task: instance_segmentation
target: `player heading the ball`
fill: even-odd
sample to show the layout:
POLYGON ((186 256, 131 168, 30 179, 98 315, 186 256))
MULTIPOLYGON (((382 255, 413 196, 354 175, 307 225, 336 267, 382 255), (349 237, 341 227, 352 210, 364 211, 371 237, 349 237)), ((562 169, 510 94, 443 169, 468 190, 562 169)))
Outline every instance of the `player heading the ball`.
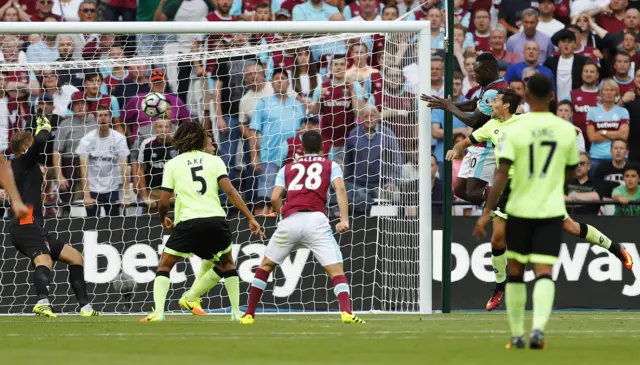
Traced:
MULTIPOLYGON (((170 285, 169 273, 181 258, 189 258, 195 254, 201 258, 215 263, 214 267, 195 281, 190 289, 180 300, 180 305, 189 308, 199 307, 199 297, 218 283, 221 278, 234 278, 238 276, 232 256, 231 236, 226 218, 226 213, 221 204, 218 196, 219 186, 223 190, 235 207, 239 209, 248 219, 251 232, 260 237, 264 236, 261 228, 228 178, 226 167, 221 158, 206 152, 207 135, 203 127, 197 122, 189 122, 181 125, 174 135, 173 146, 180 154, 166 163, 158 206, 158 210, 163 228, 174 230, 167 242, 158 265, 153 289, 154 293, 155 311, 140 322, 159 322, 164 320, 165 301, 170 285), (175 223, 167 216, 171 194, 176 192, 175 213, 175 223)), ((235 286, 239 286, 239 281, 234 279, 235 286)), ((239 288, 235 288, 235 292, 239 292, 239 288)))
POLYGON ((257 270, 251 285, 247 311, 241 320, 241 324, 253 324, 257 305, 266 287, 268 278, 276 265, 280 265, 296 247, 301 246, 309 248, 332 280, 341 312, 342 323, 366 323, 351 312, 349 286, 344 273, 342 255, 331 229, 327 213, 327 204, 330 185, 334 186, 337 196, 340 213, 340 222, 335 226, 338 232, 349 231, 348 201, 341 168, 338 164, 320 155, 322 148, 322 138, 319 132, 311 130, 302 134, 302 144, 305 155, 296 161, 288 163, 278 173, 271 197, 273 209, 283 217, 267 246, 260 266, 257 270), (282 197, 287 191, 287 203, 282 207, 282 197))
POLYGON ((11 241, 18 251, 29 258, 35 268, 33 278, 38 301, 33 310, 35 314, 53 318, 57 317, 52 310, 49 300, 49 290, 50 276, 54 261, 61 261, 68 264, 70 286, 74 292, 80 307, 81 316, 100 316, 101 313, 93 309, 89 302, 84 277, 83 256, 79 251, 69 245, 58 242, 56 236, 44 229, 43 208, 42 196, 43 176, 38 163, 39 156, 44 153, 46 144, 50 137, 51 125, 45 117, 38 115, 36 120, 37 126, 35 133, 35 141, 31 133, 26 131, 19 131, 11 138, 11 146, 16 156, 12 161, 13 174, 19 187, 19 194, 28 207, 27 215, 19 217, 12 208, 9 215, 11 220, 10 233, 11 241))

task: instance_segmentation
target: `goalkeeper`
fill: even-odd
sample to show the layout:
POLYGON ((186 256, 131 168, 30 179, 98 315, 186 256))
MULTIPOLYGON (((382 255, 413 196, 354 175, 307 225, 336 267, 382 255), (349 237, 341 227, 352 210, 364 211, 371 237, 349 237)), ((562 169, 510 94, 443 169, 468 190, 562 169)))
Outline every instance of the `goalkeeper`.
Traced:
POLYGON ((42 193, 43 176, 38 163, 38 157, 44 152, 46 144, 50 136, 51 126, 48 120, 42 115, 37 116, 37 128, 35 132, 35 140, 31 133, 24 131, 17 132, 11 139, 11 147, 16 157, 12 161, 12 167, 19 193, 27 208, 27 215, 19 219, 12 209, 9 215, 11 220, 10 231, 11 242, 19 252, 31 259, 35 272, 33 277, 38 301, 33 309, 34 313, 52 318, 56 317, 52 310, 49 300, 49 283, 52 266, 54 261, 62 261, 68 264, 69 276, 69 283, 77 298, 82 316, 101 316, 100 312, 94 310, 89 302, 84 278, 83 257, 81 253, 69 245, 58 242, 55 236, 44 229, 42 193))

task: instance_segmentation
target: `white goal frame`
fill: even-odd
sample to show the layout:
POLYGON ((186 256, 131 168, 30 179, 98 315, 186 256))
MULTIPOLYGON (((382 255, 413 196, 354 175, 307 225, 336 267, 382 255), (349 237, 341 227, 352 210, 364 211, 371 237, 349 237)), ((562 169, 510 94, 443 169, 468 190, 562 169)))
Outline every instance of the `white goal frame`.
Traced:
MULTIPOLYGON (((226 34, 237 33, 262 33, 349 34, 354 33, 355 38, 360 34, 389 33, 409 32, 418 34, 419 56, 420 94, 431 94, 430 72, 431 56, 431 30, 429 21, 371 21, 359 22, 305 21, 295 22, 291 21, 273 22, 94 22, 89 23, 71 22, 52 22, 0 23, 0 34, 138 34, 179 34, 212 33, 226 34)), ((431 190, 431 111, 424 102, 419 102, 418 114, 419 132, 419 242, 419 314, 433 314, 432 291, 433 270, 432 239, 431 190)))

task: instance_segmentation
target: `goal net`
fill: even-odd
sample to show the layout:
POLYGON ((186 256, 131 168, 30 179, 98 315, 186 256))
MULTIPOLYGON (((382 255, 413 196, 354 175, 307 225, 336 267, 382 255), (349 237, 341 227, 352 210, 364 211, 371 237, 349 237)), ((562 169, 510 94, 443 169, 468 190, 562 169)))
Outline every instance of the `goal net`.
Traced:
MULTIPOLYGON (((334 236, 342 253, 355 311, 431 311, 431 270, 424 258, 431 258, 430 207, 430 188, 430 134, 430 117, 425 109, 418 113, 418 94, 430 90, 428 22, 297 23, 178 23, 40 24, 10 30, 0 25, 4 63, 0 64, 0 124, 6 124, 9 139, 34 130, 37 112, 43 112, 52 121, 53 133, 38 162, 44 178, 43 191, 45 229, 83 253, 85 278, 93 307, 106 313, 136 313, 150 311, 153 304, 153 281, 163 246, 171 232, 161 228, 156 213, 164 163, 177 155, 170 146, 171 135, 181 123, 200 122, 211 132, 217 152, 229 168, 229 177, 270 237, 277 225, 270 206, 270 193, 279 167, 302 154, 299 137, 308 129, 320 130, 325 142, 323 153, 343 167, 350 202, 351 232, 334 236), (145 111, 145 97, 158 92, 170 104, 163 116, 151 118, 145 111), (154 41, 151 54, 141 54, 131 39, 154 41), (138 35, 120 35, 123 29, 145 32, 138 35)), ((260 304, 266 312, 322 312, 339 310, 331 283, 309 249, 297 249, 273 274, 260 304)), ((29 313, 36 301, 31 261, 14 248, 9 233, 10 219, 5 215, 0 253, 0 314, 29 313)), ((247 301, 249 286, 267 243, 251 235, 246 221, 221 194, 221 203, 226 204, 241 287, 241 305, 247 301)), ((201 260, 195 256, 178 264, 172 272, 167 311, 179 313, 178 300, 200 272, 201 260)), ((74 313, 78 303, 68 283, 67 265, 59 262, 54 265, 50 289, 52 305, 57 312, 74 313)), ((229 304, 223 284, 206 293, 202 306, 213 312, 229 311, 229 304)), ((328 211, 332 222, 338 219, 337 201, 332 191, 328 211)), ((5 154, 12 159, 19 146, 11 143, 5 154)))

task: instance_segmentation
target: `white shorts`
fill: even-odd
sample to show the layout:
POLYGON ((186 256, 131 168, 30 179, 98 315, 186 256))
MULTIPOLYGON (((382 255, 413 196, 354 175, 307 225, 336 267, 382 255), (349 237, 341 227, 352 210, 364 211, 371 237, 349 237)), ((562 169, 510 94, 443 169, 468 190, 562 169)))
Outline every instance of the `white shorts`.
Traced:
POLYGON ((485 181, 491 184, 493 179, 496 168, 496 162, 495 155, 492 148, 472 146, 468 148, 467 154, 464 157, 458 175, 459 178, 477 178, 485 181))
POLYGON ((289 256, 292 251, 299 247, 307 248, 312 251, 316 259, 323 267, 329 265, 343 262, 342 255, 334 236, 328 219, 326 215, 320 212, 296 212, 279 222, 278 227, 271 238, 264 252, 265 257, 277 264, 281 265, 285 258, 289 256))

